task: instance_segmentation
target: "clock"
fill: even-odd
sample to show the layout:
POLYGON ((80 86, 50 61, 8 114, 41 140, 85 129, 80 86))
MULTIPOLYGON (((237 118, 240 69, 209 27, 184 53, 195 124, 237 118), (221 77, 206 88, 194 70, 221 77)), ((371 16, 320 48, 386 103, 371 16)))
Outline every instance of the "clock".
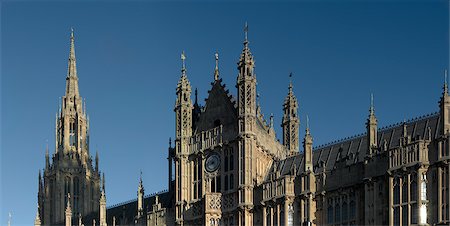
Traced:
POLYGON ((216 171, 219 168, 220 164, 220 156, 216 153, 212 153, 214 154, 209 155, 207 159, 206 158, 205 167, 206 171, 211 173, 212 172, 216 171))

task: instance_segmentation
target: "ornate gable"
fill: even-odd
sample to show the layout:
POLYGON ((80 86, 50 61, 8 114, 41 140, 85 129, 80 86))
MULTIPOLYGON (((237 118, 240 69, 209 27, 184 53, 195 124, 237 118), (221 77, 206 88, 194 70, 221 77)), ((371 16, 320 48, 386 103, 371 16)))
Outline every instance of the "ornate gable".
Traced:
POLYGON ((237 111, 236 104, 232 96, 222 83, 222 79, 218 79, 212 83, 212 88, 208 92, 209 96, 205 100, 205 106, 200 115, 199 120, 197 124, 196 132, 203 131, 222 125, 225 127, 232 128, 236 127, 237 111))

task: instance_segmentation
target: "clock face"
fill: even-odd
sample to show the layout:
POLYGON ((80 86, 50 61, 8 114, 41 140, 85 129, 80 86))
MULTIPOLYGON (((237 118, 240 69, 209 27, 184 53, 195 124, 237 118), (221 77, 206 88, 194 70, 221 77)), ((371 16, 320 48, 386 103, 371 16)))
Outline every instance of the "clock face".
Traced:
POLYGON ((218 154, 216 153, 214 153, 210 155, 209 156, 206 160, 205 165, 206 171, 210 172, 214 172, 215 171, 219 168, 220 164, 220 158, 218 154))

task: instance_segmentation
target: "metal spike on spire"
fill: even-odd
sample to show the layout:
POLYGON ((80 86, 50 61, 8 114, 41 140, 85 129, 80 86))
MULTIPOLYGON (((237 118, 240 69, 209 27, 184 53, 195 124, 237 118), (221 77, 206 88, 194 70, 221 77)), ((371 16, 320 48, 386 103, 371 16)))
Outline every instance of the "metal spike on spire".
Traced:
POLYGON ((374 115, 374 102, 373 93, 371 93, 371 99, 370 110, 370 114, 373 115, 374 115))
POLYGON ((182 70, 184 76, 186 69, 185 64, 186 56, 184 50, 183 50, 181 54, 181 57, 180 57, 182 61, 182 70))
POLYGON ((248 43, 248 24, 246 20, 244 28, 245 40, 245 41, 243 42, 248 43))
POLYGON ((290 79, 289 84, 289 91, 291 92, 293 87, 292 82, 292 78, 293 74, 291 71, 289 75, 289 81, 290 79))

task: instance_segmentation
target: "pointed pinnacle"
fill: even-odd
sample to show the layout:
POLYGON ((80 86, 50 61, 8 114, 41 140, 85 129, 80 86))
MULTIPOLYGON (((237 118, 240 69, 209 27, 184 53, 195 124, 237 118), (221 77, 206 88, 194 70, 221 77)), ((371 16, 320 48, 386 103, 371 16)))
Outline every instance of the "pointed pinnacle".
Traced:
POLYGON ((217 51, 216 50, 215 57, 215 68, 214 75, 214 79, 216 82, 219 78, 219 65, 218 67, 219 61, 219 55, 217 51))
POLYGON ((183 50, 181 54, 181 57, 180 57, 182 61, 182 68, 181 70, 184 76, 186 69, 185 63, 186 57, 184 50, 183 50))
POLYGON ((444 74, 444 85, 443 90, 444 88, 444 93, 448 93, 448 81, 447 83, 448 77, 448 73, 447 69, 445 69, 444 74))
POLYGON ((309 123, 309 117, 310 116, 306 115, 306 134, 309 135, 310 134, 309 123))
POLYGON ((371 93, 371 97, 370 110, 370 115, 374 115, 374 102, 373 93, 371 93))
POLYGON ((248 43, 248 24, 246 20, 244 28, 245 39, 244 43, 248 43))

